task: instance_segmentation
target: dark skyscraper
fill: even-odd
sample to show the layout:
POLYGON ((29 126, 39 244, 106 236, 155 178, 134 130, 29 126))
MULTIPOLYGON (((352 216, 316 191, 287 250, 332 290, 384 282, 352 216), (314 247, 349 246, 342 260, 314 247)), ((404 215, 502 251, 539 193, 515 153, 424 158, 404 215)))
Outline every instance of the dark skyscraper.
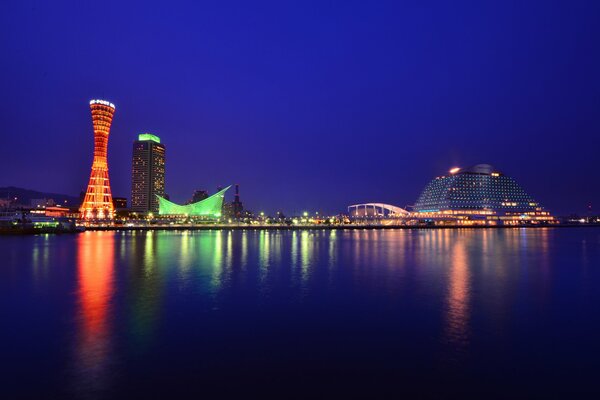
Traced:
POLYGON ((236 217, 240 217, 243 211, 243 205, 240 199, 239 192, 239 184, 235 184, 235 196, 234 200, 232 204, 233 208, 233 215, 236 217))
POLYGON ((135 141, 133 147, 132 170, 132 183, 131 210, 135 212, 146 213, 150 212, 157 213, 159 210, 157 195, 161 196, 165 196, 165 146, 160 143, 160 138, 154 135, 148 134, 140 134, 137 141, 135 141))

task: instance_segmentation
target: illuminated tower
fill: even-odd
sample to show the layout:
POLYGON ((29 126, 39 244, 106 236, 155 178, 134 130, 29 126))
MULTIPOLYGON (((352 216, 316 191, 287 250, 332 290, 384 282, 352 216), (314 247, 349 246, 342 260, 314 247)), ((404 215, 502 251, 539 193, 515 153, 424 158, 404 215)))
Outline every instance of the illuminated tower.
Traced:
POLYGON ((94 156, 90 179, 80 211, 81 218, 88 219, 112 219, 114 211, 109 179, 107 158, 108 140, 111 125, 115 109, 114 104, 104 100, 91 100, 90 103, 94 133, 94 156))

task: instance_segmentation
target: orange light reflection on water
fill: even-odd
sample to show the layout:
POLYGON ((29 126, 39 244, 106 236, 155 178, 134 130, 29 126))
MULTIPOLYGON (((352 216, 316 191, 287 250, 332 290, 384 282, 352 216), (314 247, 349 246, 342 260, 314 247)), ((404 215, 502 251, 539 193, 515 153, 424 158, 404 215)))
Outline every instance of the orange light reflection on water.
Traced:
POLYGON ((78 319, 78 331, 75 357, 76 361, 75 370, 78 377, 77 387, 101 389, 105 384, 111 348, 110 337, 110 314, 111 304, 114 292, 114 232, 96 232, 92 234, 85 233, 78 236, 77 245, 77 267, 78 287, 77 291, 78 305, 77 313, 78 319))
POLYGON ((457 351, 469 344, 469 333, 470 291, 469 282, 470 276, 465 238, 459 237, 452 249, 451 260, 449 274, 449 282, 447 302, 446 329, 446 340, 454 345, 457 351))

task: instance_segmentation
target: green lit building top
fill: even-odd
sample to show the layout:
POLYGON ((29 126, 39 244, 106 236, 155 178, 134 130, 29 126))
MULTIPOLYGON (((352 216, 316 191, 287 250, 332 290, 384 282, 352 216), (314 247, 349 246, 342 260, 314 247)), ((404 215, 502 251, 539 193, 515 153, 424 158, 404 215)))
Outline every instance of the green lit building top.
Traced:
POLYGON ((159 137, 155 135, 147 133, 143 133, 138 135, 138 140, 141 141, 152 141, 157 143, 161 143, 159 137))

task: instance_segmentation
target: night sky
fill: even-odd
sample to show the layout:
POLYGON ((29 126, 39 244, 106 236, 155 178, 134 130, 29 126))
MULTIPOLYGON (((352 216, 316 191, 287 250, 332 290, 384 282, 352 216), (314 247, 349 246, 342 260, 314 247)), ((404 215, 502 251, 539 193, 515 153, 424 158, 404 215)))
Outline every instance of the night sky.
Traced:
POLYGON ((0 185, 77 195, 87 186, 92 159, 93 135, 88 100, 99 97, 117 104, 109 145, 109 164, 113 195, 130 197, 132 143, 141 132, 158 134, 167 148, 167 192, 174 201, 186 201, 195 189, 216 190, 216 186, 239 183, 244 204, 253 211, 314 211, 341 212, 352 203, 374 201, 404 206, 413 204, 428 180, 454 167, 488 162, 515 179, 540 202, 556 213, 583 212, 590 201, 597 213, 600 209, 600 162, 598 140, 600 126, 600 1, 339 1, 293 2, 226 1, 194 2, 14 1, 3 3, 0 15, 1 99, 0 185))

